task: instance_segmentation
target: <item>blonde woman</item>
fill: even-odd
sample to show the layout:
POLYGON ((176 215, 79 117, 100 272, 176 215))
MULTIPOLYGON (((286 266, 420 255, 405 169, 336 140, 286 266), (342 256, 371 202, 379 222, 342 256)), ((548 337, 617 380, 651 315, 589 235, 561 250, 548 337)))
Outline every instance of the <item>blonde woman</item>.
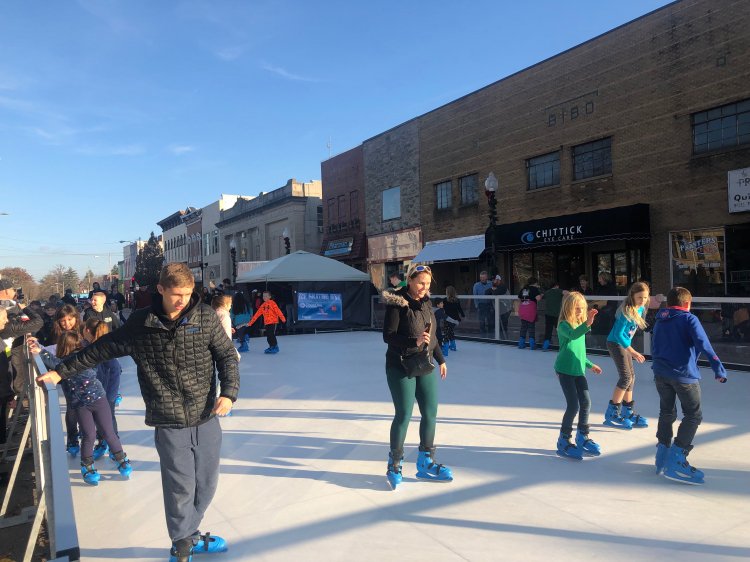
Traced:
POLYGON ((632 340, 637 330, 646 328, 647 324, 644 317, 649 303, 650 292, 647 284, 642 282, 636 282, 630 288, 627 296, 616 311, 614 324, 607 338, 607 349, 617 369, 619 377, 606 411, 604 424, 621 429, 643 428, 648 427, 647 419, 634 412, 633 389, 635 378, 633 359, 642 364, 646 358, 632 347, 632 340))
POLYGON ((601 374, 601 368, 589 361, 586 355, 585 335, 590 331, 598 310, 588 308, 583 294, 574 291, 565 295, 562 302, 558 325, 559 350, 554 367, 567 403, 557 444, 557 455, 576 460, 582 460, 584 453, 591 456, 597 456, 601 454, 600 446, 589 438, 589 425, 588 421, 591 403, 585 371, 590 368, 595 374, 601 374), (578 420, 575 444, 571 442, 573 420, 578 414, 578 420))

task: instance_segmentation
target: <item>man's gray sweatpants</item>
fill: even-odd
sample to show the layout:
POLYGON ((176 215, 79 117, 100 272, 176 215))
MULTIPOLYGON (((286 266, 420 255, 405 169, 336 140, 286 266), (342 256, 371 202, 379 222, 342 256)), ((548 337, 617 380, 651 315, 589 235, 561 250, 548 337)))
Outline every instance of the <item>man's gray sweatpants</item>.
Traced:
POLYGON ((196 535, 203 517, 214 496, 218 482, 222 433, 218 418, 215 417, 200 426, 177 429, 163 428, 155 428, 155 445, 160 458, 160 463, 166 520, 169 536, 173 542, 196 535))

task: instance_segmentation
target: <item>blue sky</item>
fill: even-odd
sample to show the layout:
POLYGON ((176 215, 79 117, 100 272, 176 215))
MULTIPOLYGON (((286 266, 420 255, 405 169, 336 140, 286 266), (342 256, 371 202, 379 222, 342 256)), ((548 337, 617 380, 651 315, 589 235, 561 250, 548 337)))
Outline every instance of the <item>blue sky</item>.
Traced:
POLYGON ((21 266, 38 278, 58 263, 103 274, 122 257, 119 239, 133 240, 159 230, 156 222, 183 207, 208 205, 222 193, 253 195, 282 186, 289 179, 320 179, 320 162, 383 131, 669 3, 655 0, 514 2, 495 0, 452 1, 356 0, 193 1, 107 0, 59 1, 21 0, 0 3, 0 211, 0 265, 21 266))

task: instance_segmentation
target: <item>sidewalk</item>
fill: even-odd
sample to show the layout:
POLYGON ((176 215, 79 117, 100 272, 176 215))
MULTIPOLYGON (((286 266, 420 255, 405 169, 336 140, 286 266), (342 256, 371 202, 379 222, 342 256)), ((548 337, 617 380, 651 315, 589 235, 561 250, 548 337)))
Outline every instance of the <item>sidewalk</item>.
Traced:
MULTIPOLYGON (((556 354, 474 342, 458 342, 459 350, 448 357, 449 377, 442 383, 437 433, 438 460, 452 467, 456 480, 450 484, 417 481, 414 477, 419 417, 416 408, 407 440, 403 484, 396 493, 389 490, 384 477, 392 408, 384 374, 385 346, 379 333, 359 332, 280 337, 281 354, 263 355, 264 340, 252 339, 250 354, 242 354, 242 392, 232 417, 223 419, 224 437, 220 485, 202 529, 226 537, 230 551, 204 558, 220 561, 240 560, 286 562, 327 561, 503 561, 627 559, 701 561, 750 559, 750 442, 748 438, 750 374, 731 372, 727 385, 716 384, 709 370, 703 383, 704 418, 690 460, 706 472, 706 486, 685 486, 654 475, 653 460, 658 399, 650 375, 650 364, 637 365, 636 397, 638 410, 653 422, 650 428, 626 432, 599 425, 617 377, 609 357, 592 357, 605 370, 602 376, 589 375, 592 398, 592 437, 602 445, 603 456, 578 463, 561 459, 553 453, 565 402, 551 366, 556 354)), ((131 359, 123 359, 122 403, 118 411, 120 434, 134 467, 132 481, 121 481, 109 463, 99 462, 103 480, 97 488, 83 485, 76 460, 69 463, 83 560, 167 560, 169 546, 163 513, 158 460, 153 444, 153 430, 143 425, 144 412, 131 359)))

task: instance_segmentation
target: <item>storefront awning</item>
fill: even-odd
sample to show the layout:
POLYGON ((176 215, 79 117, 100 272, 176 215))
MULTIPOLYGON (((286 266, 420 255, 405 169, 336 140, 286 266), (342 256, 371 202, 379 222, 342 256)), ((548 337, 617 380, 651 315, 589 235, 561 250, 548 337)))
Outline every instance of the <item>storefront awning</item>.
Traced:
POLYGON ((627 206, 555 217, 547 217, 536 220, 499 225, 495 229, 495 247, 497 251, 508 251, 529 249, 545 246, 556 246, 589 243, 611 240, 650 239, 649 204, 636 204, 627 206))
POLYGON ((427 242, 423 248, 412 261, 421 263, 428 262, 457 261, 462 260, 476 260, 483 252, 485 248, 485 235, 476 235, 467 237, 457 238, 427 242))

